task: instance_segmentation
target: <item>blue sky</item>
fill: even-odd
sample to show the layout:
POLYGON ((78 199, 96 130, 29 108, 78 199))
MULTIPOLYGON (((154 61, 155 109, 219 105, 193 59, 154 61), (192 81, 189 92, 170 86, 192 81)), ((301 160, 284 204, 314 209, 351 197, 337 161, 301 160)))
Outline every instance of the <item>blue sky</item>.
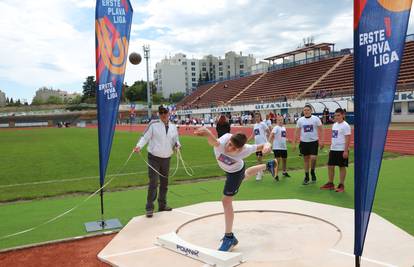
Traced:
MULTIPOLYGON (((352 30, 353 0, 320 0, 316 1, 302 0, 291 1, 281 0, 190 0, 132 0, 134 15, 129 52, 136 51, 142 54, 142 44, 151 45, 151 68, 162 58, 182 51, 189 57, 200 57, 207 54, 222 56, 229 50, 253 55, 259 59, 296 48, 304 37, 314 36, 316 42, 335 42, 338 48, 352 47, 352 30)), ((94 18, 95 0, 0 0, 1 13, 0 20, 0 89, 10 97, 31 100, 38 88, 44 86, 75 92, 81 92, 82 84, 87 75, 95 75, 94 18)), ((129 84, 138 79, 145 79, 144 63, 137 66, 128 65, 125 80, 129 84)), ((409 33, 414 33, 414 25, 411 19, 409 33)))

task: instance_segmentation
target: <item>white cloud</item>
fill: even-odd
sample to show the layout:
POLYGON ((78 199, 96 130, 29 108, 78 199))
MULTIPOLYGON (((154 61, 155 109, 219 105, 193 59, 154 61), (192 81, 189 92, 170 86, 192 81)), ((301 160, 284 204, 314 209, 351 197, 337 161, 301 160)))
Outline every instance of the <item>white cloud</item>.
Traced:
MULTIPOLYGON (((310 5, 308 0, 287 1, 281 0, 198 0, 194 1, 182 0, 131 0, 135 12, 129 51, 137 51, 142 55, 142 44, 151 45, 151 75, 156 62, 167 56, 180 52, 186 53, 188 57, 200 57, 207 54, 222 56, 226 52, 231 50, 254 54, 258 59, 295 49, 302 41, 303 37, 314 36, 317 42, 335 42, 338 48, 352 47, 353 29, 353 13, 351 0, 332 1, 320 0, 310 5)), ((79 84, 72 89, 80 90, 84 77, 95 74, 94 17, 95 0, 49 0, 25 1, 1 0, 0 7, 2 14, 0 18, 0 85, 6 81, 32 88, 29 97, 33 95, 36 88, 45 85, 57 88, 70 84, 79 84)), ((138 79, 146 79, 144 59, 139 66, 128 65, 125 79, 129 84, 138 79)), ((409 33, 414 31, 414 15, 411 14, 409 33)))
POLYGON ((0 79, 7 79, 13 82, 33 87, 33 93, 36 88, 44 85, 58 87, 62 84, 66 84, 81 80, 93 71, 94 61, 94 42, 93 27, 91 31, 79 32, 72 24, 72 19, 69 15, 68 10, 71 6, 60 1, 50 0, 40 1, 8 1, 0 3, 0 9, 4 12, 0 18, 0 41, 1 45, 0 56, 5 67, 0 69, 0 79))

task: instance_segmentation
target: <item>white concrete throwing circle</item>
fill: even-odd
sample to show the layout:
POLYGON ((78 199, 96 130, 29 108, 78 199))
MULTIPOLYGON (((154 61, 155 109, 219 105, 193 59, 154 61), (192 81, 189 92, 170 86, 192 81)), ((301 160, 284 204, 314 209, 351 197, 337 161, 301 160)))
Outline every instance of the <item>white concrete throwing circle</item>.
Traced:
MULTIPOLYGON (((234 226, 233 232, 239 241, 239 245, 235 247, 233 251, 243 253, 243 258, 249 261, 266 262, 285 261, 310 257, 325 253, 336 244, 341 238, 341 231, 334 225, 321 219, 301 214, 275 211, 244 211, 235 213, 234 226)), ((192 244, 212 249, 217 249, 223 236, 224 226, 224 214, 215 214, 192 220, 180 226, 177 230, 177 234, 184 240, 192 244)))

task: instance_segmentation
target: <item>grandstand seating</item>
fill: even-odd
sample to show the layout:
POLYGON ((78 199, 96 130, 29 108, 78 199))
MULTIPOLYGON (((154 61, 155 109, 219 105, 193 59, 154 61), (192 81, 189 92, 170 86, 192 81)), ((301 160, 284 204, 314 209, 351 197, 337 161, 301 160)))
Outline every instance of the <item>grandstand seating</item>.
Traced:
MULTIPOLYGON (((295 99, 302 94, 307 93, 302 98, 311 98, 315 97, 322 92, 324 97, 335 96, 353 95, 354 81, 353 77, 354 73, 354 65, 353 54, 347 58, 344 58, 343 63, 339 62, 344 56, 339 56, 318 61, 268 72, 263 75, 259 74, 202 86, 192 94, 179 103, 179 107, 187 106, 208 107, 212 105, 237 104, 278 101, 288 99, 295 99), (325 74, 330 70, 332 71, 327 75, 325 74), (336 69, 334 66, 338 62, 336 69), (314 83, 314 87, 309 87, 314 83)), ((414 83, 414 41, 406 42, 405 49, 398 80, 398 90, 412 90, 414 83)))

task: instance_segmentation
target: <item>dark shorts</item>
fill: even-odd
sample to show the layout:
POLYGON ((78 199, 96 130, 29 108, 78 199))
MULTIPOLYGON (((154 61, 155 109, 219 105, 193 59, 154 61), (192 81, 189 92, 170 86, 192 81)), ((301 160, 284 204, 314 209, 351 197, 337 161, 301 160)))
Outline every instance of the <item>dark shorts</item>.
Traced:
POLYGON ((303 142, 301 141, 299 146, 300 150, 300 152, 303 156, 314 155, 318 155, 318 151, 319 145, 318 141, 308 142, 303 142))
POLYGON ((328 165, 331 166, 348 167, 348 159, 343 158, 343 151, 331 151, 330 150, 329 155, 328 165))
POLYGON ((273 150, 274 156, 276 158, 287 158, 288 154, 287 156, 287 150, 273 150))
POLYGON ((262 151, 257 151, 256 154, 257 157, 263 157, 263 155, 262 151))
POLYGON ((240 186, 242 182, 245 177, 245 166, 243 166, 243 167, 240 171, 233 173, 227 173, 226 171, 226 178, 223 194, 227 196, 233 196, 237 194, 240 186))

